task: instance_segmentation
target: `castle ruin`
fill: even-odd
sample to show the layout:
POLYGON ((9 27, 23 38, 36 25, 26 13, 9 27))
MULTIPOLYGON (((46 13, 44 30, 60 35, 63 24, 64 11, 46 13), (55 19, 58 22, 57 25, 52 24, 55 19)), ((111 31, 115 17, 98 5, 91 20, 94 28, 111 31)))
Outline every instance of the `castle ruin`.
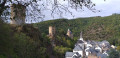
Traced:
POLYGON ((54 38, 56 33, 55 27, 51 26, 49 26, 49 38, 54 38))
POLYGON ((25 14, 26 10, 26 7, 24 5, 20 4, 11 4, 11 8, 10 6, 11 10, 11 20, 10 24, 21 25, 25 23, 26 12, 25 14))
POLYGON ((70 30, 69 28, 66 35, 71 38, 73 39, 73 35, 71 31, 70 30))

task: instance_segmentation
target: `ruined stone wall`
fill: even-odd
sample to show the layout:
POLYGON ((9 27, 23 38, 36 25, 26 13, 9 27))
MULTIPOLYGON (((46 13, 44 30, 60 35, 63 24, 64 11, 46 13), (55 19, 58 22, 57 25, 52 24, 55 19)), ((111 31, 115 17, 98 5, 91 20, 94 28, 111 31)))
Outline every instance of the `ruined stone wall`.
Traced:
POLYGON ((70 31, 67 31, 67 36, 70 37, 71 37, 70 31))
POLYGON ((55 33, 56 33, 55 27, 49 26, 49 36, 50 38, 54 38, 55 37, 55 33))
POLYGON ((73 35, 70 30, 68 30, 66 35, 72 39, 73 39, 73 35))
POLYGON ((18 4, 11 4, 11 8, 10 6, 11 10, 11 23, 9 24, 13 24, 20 25, 25 23, 26 12, 25 14, 26 10, 26 7, 24 5, 18 4))

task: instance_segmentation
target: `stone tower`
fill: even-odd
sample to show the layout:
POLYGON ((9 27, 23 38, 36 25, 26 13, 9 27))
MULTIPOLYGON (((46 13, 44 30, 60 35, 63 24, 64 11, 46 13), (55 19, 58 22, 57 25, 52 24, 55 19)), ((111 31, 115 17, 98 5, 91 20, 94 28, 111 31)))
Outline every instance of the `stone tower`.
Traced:
POLYGON ((54 38, 56 33, 55 27, 51 26, 49 26, 49 36, 50 38, 54 38))
POLYGON ((11 8, 10 6, 11 10, 11 20, 10 24, 21 25, 25 23, 26 12, 25 14, 26 10, 26 7, 24 5, 20 4, 11 4, 11 8))
POLYGON ((67 34, 68 37, 73 38, 73 35, 71 31, 69 30, 71 29, 68 29, 67 34))

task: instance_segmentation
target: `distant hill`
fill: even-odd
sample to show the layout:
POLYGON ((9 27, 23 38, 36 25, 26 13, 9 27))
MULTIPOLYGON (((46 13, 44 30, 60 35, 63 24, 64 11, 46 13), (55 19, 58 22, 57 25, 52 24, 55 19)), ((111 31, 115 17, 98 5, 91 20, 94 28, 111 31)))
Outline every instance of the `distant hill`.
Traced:
POLYGON ((120 39, 120 14, 113 14, 113 15, 105 17, 96 17, 84 18, 70 19, 72 20, 64 19, 60 19, 45 21, 39 23, 35 23, 34 26, 38 27, 38 28, 41 32, 46 34, 47 36, 48 32, 48 27, 51 26, 55 26, 57 31, 57 32, 62 30, 62 31, 66 33, 68 28, 73 32, 74 38, 79 38, 80 33, 82 30, 83 34, 83 38, 86 40, 93 40, 91 39, 96 40, 108 40, 111 44, 118 45, 119 45, 118 42, 120 41, 119 37, 120 39))

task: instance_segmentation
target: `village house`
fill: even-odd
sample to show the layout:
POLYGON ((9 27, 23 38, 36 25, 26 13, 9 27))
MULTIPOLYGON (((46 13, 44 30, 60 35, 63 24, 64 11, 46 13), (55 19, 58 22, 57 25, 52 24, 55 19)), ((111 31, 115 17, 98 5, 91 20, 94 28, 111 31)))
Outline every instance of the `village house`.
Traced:
POLYGON ((65 58, 81 58, 81 55, 76 52, 66 52, 65 58))
POLYGON ((115 46, 112 45, 110 46, 110 43, 107 41, 105 40, 101 42, 98 42, 99 41, 87 40, 86 42, 85 40, 84 41, 82 36, 82 32, 80 33, 80 37, 76 43, 74 49, 73 49, 73 52, 66 52, 66 54, 65 54, 65 58, 82 58, 83 56, 84 58, 107 58, 107 56, 109 56, 108 53, 110 48, 116 48, 115 46), (77 53, 77 54, 76 53, 77 53), (80 56, 79 55, 80 55, 80 56), (79 57, 78 57, 79 56, 79 57))

